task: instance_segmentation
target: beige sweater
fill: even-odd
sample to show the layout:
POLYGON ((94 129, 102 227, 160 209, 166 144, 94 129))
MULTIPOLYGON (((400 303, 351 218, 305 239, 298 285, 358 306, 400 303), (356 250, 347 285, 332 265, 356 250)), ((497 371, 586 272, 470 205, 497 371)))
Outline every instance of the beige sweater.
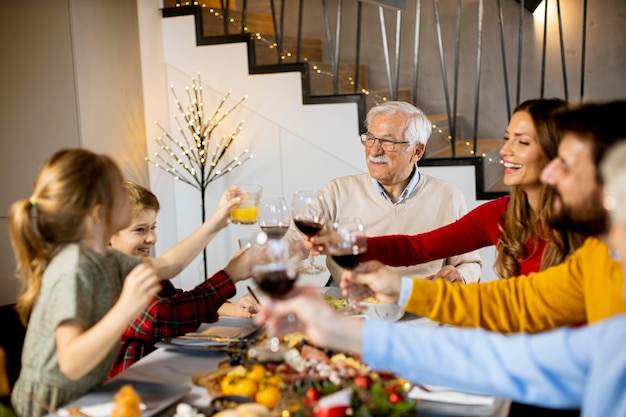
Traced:
MULTIPOLYGON (((462 192, 450 183, 421 173, 420 181, 405 201, 396 206, 381 195, 368 173, 334 179, 320 189, 325 198, 330 218, 359 217, 363 220, 367 237, 394 234, 416 234, 429 231, 452 222, 463 216, 467 211, 466 203, 462 192)), ((480 281, 481 261, 477 251, 409 267, 400 267, 392 268, 401 274, 416 277, 425 277, 436 273, 445 265, 453 265, 459 270, 467 283, 480 281)), ((342 269, 327 256, 327 265, 334 279, 339 282, 342 269)))

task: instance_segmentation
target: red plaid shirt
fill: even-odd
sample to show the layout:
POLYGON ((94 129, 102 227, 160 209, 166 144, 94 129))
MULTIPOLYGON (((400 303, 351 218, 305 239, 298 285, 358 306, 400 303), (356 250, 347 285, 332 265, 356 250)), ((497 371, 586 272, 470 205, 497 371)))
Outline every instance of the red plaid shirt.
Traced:
POLYGON ((167 281, 162 282, 163 288, 153 299, 146 309, 127 328, 123 334, 119 351, 114 365, 108 376, 110 378, 116 375, 140 359, 156 349, 154 344, 164 338, 176 336, 195 331, 202 322, 214 322, 218 320, 217 309, 229 298, 235 295, 236 289, 233 283, 222 269, 208 280, 189 291, 185 291, 175 288, 171 282, 167 281))

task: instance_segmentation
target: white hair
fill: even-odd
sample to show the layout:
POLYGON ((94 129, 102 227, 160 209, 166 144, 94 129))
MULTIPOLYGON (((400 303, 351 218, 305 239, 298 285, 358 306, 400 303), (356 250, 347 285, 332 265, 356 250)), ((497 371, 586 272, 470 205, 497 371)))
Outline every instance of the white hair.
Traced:
POLYGON ((371 108, 367 114, 365 124, 368 130, 373 119, 376 115, 381 114, 386 116, 390 116, 399 113, 406 115, 406 124, 404 131, 405 140, 410 142, 409 148, 413 148, 416 145, 421 144, 426 145, 431 134, 432 130, 432 124, 425 114, 421 110, 409 103, 400 101, 386 101, 379 105, 371 108))
POLYGON ((610 149, 601 163, 600 168, 604 182, 604 192, 605 196, 604 205, 611 213, 611 218, 616 221, 626 224, 626 141, 621 141, 610 149))

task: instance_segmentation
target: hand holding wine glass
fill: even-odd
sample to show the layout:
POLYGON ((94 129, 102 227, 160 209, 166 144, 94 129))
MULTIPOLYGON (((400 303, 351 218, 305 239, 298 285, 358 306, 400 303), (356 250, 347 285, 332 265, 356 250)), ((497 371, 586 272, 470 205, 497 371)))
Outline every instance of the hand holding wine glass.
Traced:
MULTIPOLYGON (((331 223, 331 232, 328 244, 328 253, 337 264, 346 270, 350 270, 356 267, 364 255, 367 247, 366 238, 363 223, 360 218, 353 217, 339 218, 331 223)), ((344 313, 349 314, 357 314, 360 310, 357 303, 352 296, 351 288, 348 288, 347 306, 344 313)))
MULTIPOLYGON (((314 191, 305 190, 294 193, 292 205, 292 215, 294 223, 301 233, 309 237, 316 235, 323 227, 325 220, 325 215, 322 196, 314 191)), ((314 254, 311 252, 308 265, 299 272, 310 274, 316 274, 324 271, 325 267, 314 264, 314 254)))

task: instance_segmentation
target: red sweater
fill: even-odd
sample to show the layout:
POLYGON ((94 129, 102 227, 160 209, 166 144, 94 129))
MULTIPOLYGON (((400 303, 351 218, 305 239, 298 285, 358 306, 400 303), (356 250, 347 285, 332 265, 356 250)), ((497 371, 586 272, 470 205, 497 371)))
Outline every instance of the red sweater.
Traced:
MULTIPOLYGON (((500 231, 498 227, 506 210, 510 197, 506 196, 485 203, 477 207, 453 223, 425 233, 414 235, 391 235, 367 238, 367 251, 363 260, 369 260, 376 259, 390 266, 407 266, 461 254, 496 244, 500 231)), ((537 242, 530 242, 525 245, 529 257, 520 262, 520 275, 526 275, 540 270, 541 260, 545 246, 545 240, 537 240, 537 242)))

